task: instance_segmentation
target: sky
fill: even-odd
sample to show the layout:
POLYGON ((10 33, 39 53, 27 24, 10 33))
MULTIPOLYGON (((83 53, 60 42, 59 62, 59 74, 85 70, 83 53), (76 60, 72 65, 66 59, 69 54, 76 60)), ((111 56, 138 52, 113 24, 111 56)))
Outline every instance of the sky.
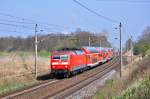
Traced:
POLYGON ((108 32, 107 37, 108 35, 109 40, 112 44, 113 45, 117 47, 119 46, 119 41, 114 39, 115 38, 119 38, 119 30, 114 29, 119 27, 119 22, 122 22, 123 27, 122 28, 123 44, 125 45, 126 40, 130 37, 132 36, 135 41, 136 41, 141 34, 144 29, 148 26, 150 26, 150 12, 149 14, 150 6, 150 1, 146 0, 143 3, 144 0, 89 0, 77 0, 80 2, 85 5, 89 8, 93 10, 102 15, 118 21, 118 23, 115 23, 105 19, 101 17, 99 17, 83 8, 76 3, 71 0, 0 0, 0 37, 7 36, 20 36, 25 37, 29 35, 34 35, 34 30, 36 22, 38 25, 38 33, 41 34, 47 34, 51 32, 62 32, 66 34, 74 31, 78 28, 81 28, 81 30, 89 31, 95 33, 99 33, 102 31, 107 30, 108 32), (42 30, 44 31, 39 31, 42 30))

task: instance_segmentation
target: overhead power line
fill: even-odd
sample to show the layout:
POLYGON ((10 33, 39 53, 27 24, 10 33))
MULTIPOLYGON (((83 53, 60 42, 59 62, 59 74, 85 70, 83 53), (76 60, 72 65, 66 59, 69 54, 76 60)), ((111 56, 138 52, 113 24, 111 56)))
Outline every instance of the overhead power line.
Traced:
POLYGON ((12 32, 17 32, 17 33, 22 31, 9 30, 4 29, 0 29, 0 31, 12 32))
POLYGON ((19 25, 6 23, 1 23, 0 21, 0 25, 5 25, 9 26, 18 27, 29 29, 33 29, 35 27, 28 27, 23 25, 19 25))
POLYGON ((21 23, 25 22, 23 23, 36 24, 43 24, 48 26, 52 26, 65 29, 70 28, 72 27, 61 26, 61 25, 47 23, 45 22, 41 22, 30 19, 25 18, 12 15, 4 13, 2 13, 0 12, 1 17, 2 16, 5 16, 17 19, 19 19, 24 22, 21 23))
POLYGON ((35 24, 31 22, 32 23, 28 22, 18 21, 10 20, 0 19, 0 21, 7 22, 19 23, 28 24, 33 24, 31 25, 35 24))
MULTIPOLYGON (((0 23, 2 21, 2 22, 9 22, 9 24, 7 24, 7 25, 10 25, 11 24, 11 26, 13 25, 14 26, 15 25, 16 28, 18 26, 19 28, 21 23, 21 27, 26 26, 27 24, 32 25, 32 26, 36 24, 30 23, 30 22, 21 22, 21 21, 14 21, 14 20, 5 20, 5 19, 0 19, 0 23), (14 23, 18 23, 16 25, 14 23), (18 25, 19 24, 19 26, 18 25), (13 24, 12 23, 13 23, 13 24), (25 24, 25 25, 24 25, 25 24), (17 25, 17 26, 16 25, 17 25)), ((49 27, 43 26, 42 25, 38 25, 38 27, 40 27, 40 29, 45 31, 45 30, 48 30, 51 31, 53 29, 49 27)), ((6 25, 6 24, 5 24, 6 25)), ((58 30, 58 29, 57 30, 58 30)))
MULTIPOLYGON (((6 26, 19 27, 20 28, 21 27, 21 28, 26 28, 27 29, 33 30, 34 28, 33 25, 36 25, 32 23, 29 22, 14 21, 14 20, 5 20, 5 19, 0 19, 0 25, 6 25, 6 26), (26 24, 31 24, 32 26, 28 26, 26 24), (18 24, 15 24, 15 23, 18 23, 18 24), (25 25, 24 24, 25 24, 25 25)), ((53 29, 47 26, 47 27, 41 25, 38 25, 39 31, 45 31, 45 32, 47 31, 48 32, 50 33, 50 32, 58 32, 58 31, 54 31, 53 29)), ((16 31, 9 31, 9 30, 5 30, 3 29, 3 30, 0 30, 0 31, 7 31, 7 32, 16 32, 16 31)), ((57 30, 58 30, 58 29, 57 30)))
POLYGON ((0 29, 0 32, 5 32, 18 33, 29 34, 31 33, 25 32, 20 31, 12 30, 0 29))
POLYGON ((99 17, 111 22, 116 23, 120 23, 118 21, 113 19, 100 14, 93 10, 89 8, 80 2, 76 0, 72 0, 79 5, 87 10, 92 13, 98 16, 99 17))

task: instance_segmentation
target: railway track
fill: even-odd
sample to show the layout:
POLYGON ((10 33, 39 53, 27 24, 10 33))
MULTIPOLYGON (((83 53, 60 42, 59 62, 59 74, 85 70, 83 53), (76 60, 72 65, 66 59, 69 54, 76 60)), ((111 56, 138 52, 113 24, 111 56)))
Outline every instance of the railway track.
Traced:
MULTIPOLYGON (((41 99, 46 99, 50 98, 55 99, 62 99, 74 93, 80 89, 83 88, 88 85, 95 81, 99 78, 103 76, 111 70, 117 67, 115 66, 118 65, 119 65, 119 61, 116 62, 115 60, 113 61, 111 62, 113 63, 107 64, 107 68, 106 66, 103 70, 101 70, 98 72, 97 72, 90 76, 91 77, 83 80, 83 81, 76 83, 76 84, 64 89, 65 90, 63 90, 59 92, 54 95, 50 95, 43 98, 41 99)), ((117 57, 116 59, 118 59, 117 57)))
POLYGON ((115 57, 114 59, 102 65, 97 67, 97 68, 92 69, 81 74, 68 79, 64 79, 57 81, 50 82, 37 86, 34 87, 23 91, 22 92, 18 92, 7 96, 3 97, 3 99, 39 99, 56 98, 61 99, 66 97, 80 89, 89 84, 97 79, 101 77, 107 73, 111 70, 117 67, 119 63, 119 57, 115 57))

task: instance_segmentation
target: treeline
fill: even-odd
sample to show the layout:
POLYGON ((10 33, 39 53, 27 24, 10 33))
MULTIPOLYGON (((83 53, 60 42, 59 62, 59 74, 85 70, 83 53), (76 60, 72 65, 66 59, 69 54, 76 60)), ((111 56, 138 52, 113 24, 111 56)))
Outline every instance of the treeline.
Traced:
MULTIPOLYGON (((38 51, 45 50, 56 50, 65 47, 71 48, 73 47, 88 46, 89 44, 89 38, 90 36, 90 40, 91 46, 100 46, 100 45, 104 47, 110 47, 111 45, 108 41, 106 36, 101 34, 101 33, 94 34, 87 31, 84 31, 78 30, 68 35, 60 33, 53 33, 46 35, 38 35, 38 51)), ((23 51, 34 51, 34 47, 35 41, 34 43, 35 38, 34 36, 30 36, 25 38, 21 37, 1 37, 0 40, 0 51, 9 51, 7 52, 14 51, 18 51, 16 50, 23 51)))
POLYGON ((150 51, 150 27, 147 27, 143 32, 141 36, 140 36, 138 41, 135 43, 134 50, 134 54, 137 55, 142 54, 142 56, 145 56, 147 53, 149 49, 150 51))

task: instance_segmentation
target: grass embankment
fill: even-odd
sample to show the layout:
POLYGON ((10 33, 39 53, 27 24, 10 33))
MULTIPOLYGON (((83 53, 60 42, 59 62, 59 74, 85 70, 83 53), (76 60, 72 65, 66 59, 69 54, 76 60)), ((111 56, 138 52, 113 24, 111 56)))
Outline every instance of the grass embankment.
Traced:
MULTIPOLYGON (((30 86, 38 82, 34 77, 34 65, 35 61, 34 54, 33 52, 28 52, 18 51, 16 52, 0 52, 0 94, 2 94, 19 89, 23 88, 27 86, 30 86)), ((49 60, 48 55, 49 57, 49 52, 43 51, 39 52, 38 51, 37 65, 38 75, 44 74, 49 72, 49 60)))
POLYGON ((108 80, 103 88, 101 88, 101 90, 97 92, 93 99, 150 99, 150 56, 148 56, 141 61, 135 62, 132 64, 128 65, 128 67, 127 68, 123 70, 123 74, 122 78, 116 78, 112 80, 108 80))
MULTIPOLYGON (((30 56, 34 56, 35 53, 33 52, 22 51, 12 52, 4 52, 6 51, 2 52, 0 50, 0 57, 4 57, 8 56, 13 55, 25 56, 25 55, 27 56, 32 55, 30 56)), ((39 57, 48 58, 50 56, 50 52, 45 51, 42 51, 38 52, 38 54, 39 57)))
POLYGON ((150 99, 150 77, 146 77, 148 78, 145 78, 141 80, 139 80, 139 81, 135 83, 124 91, 123 92, 120 96, 114 97, 116 99, 150 99))
POLYGON ((1 78, 0 85, 0 93, 1 95, 6 93, 16 91, 14 90, 19 90, 19 89, 34 85, 35 84, 39 82, 32 77, 27 77, 29 78, 23 77, 18 78, 16 77, 10 77, 12 78, 7 79, 9 78, 4 79, 6 78, 2 79, 1 78))

